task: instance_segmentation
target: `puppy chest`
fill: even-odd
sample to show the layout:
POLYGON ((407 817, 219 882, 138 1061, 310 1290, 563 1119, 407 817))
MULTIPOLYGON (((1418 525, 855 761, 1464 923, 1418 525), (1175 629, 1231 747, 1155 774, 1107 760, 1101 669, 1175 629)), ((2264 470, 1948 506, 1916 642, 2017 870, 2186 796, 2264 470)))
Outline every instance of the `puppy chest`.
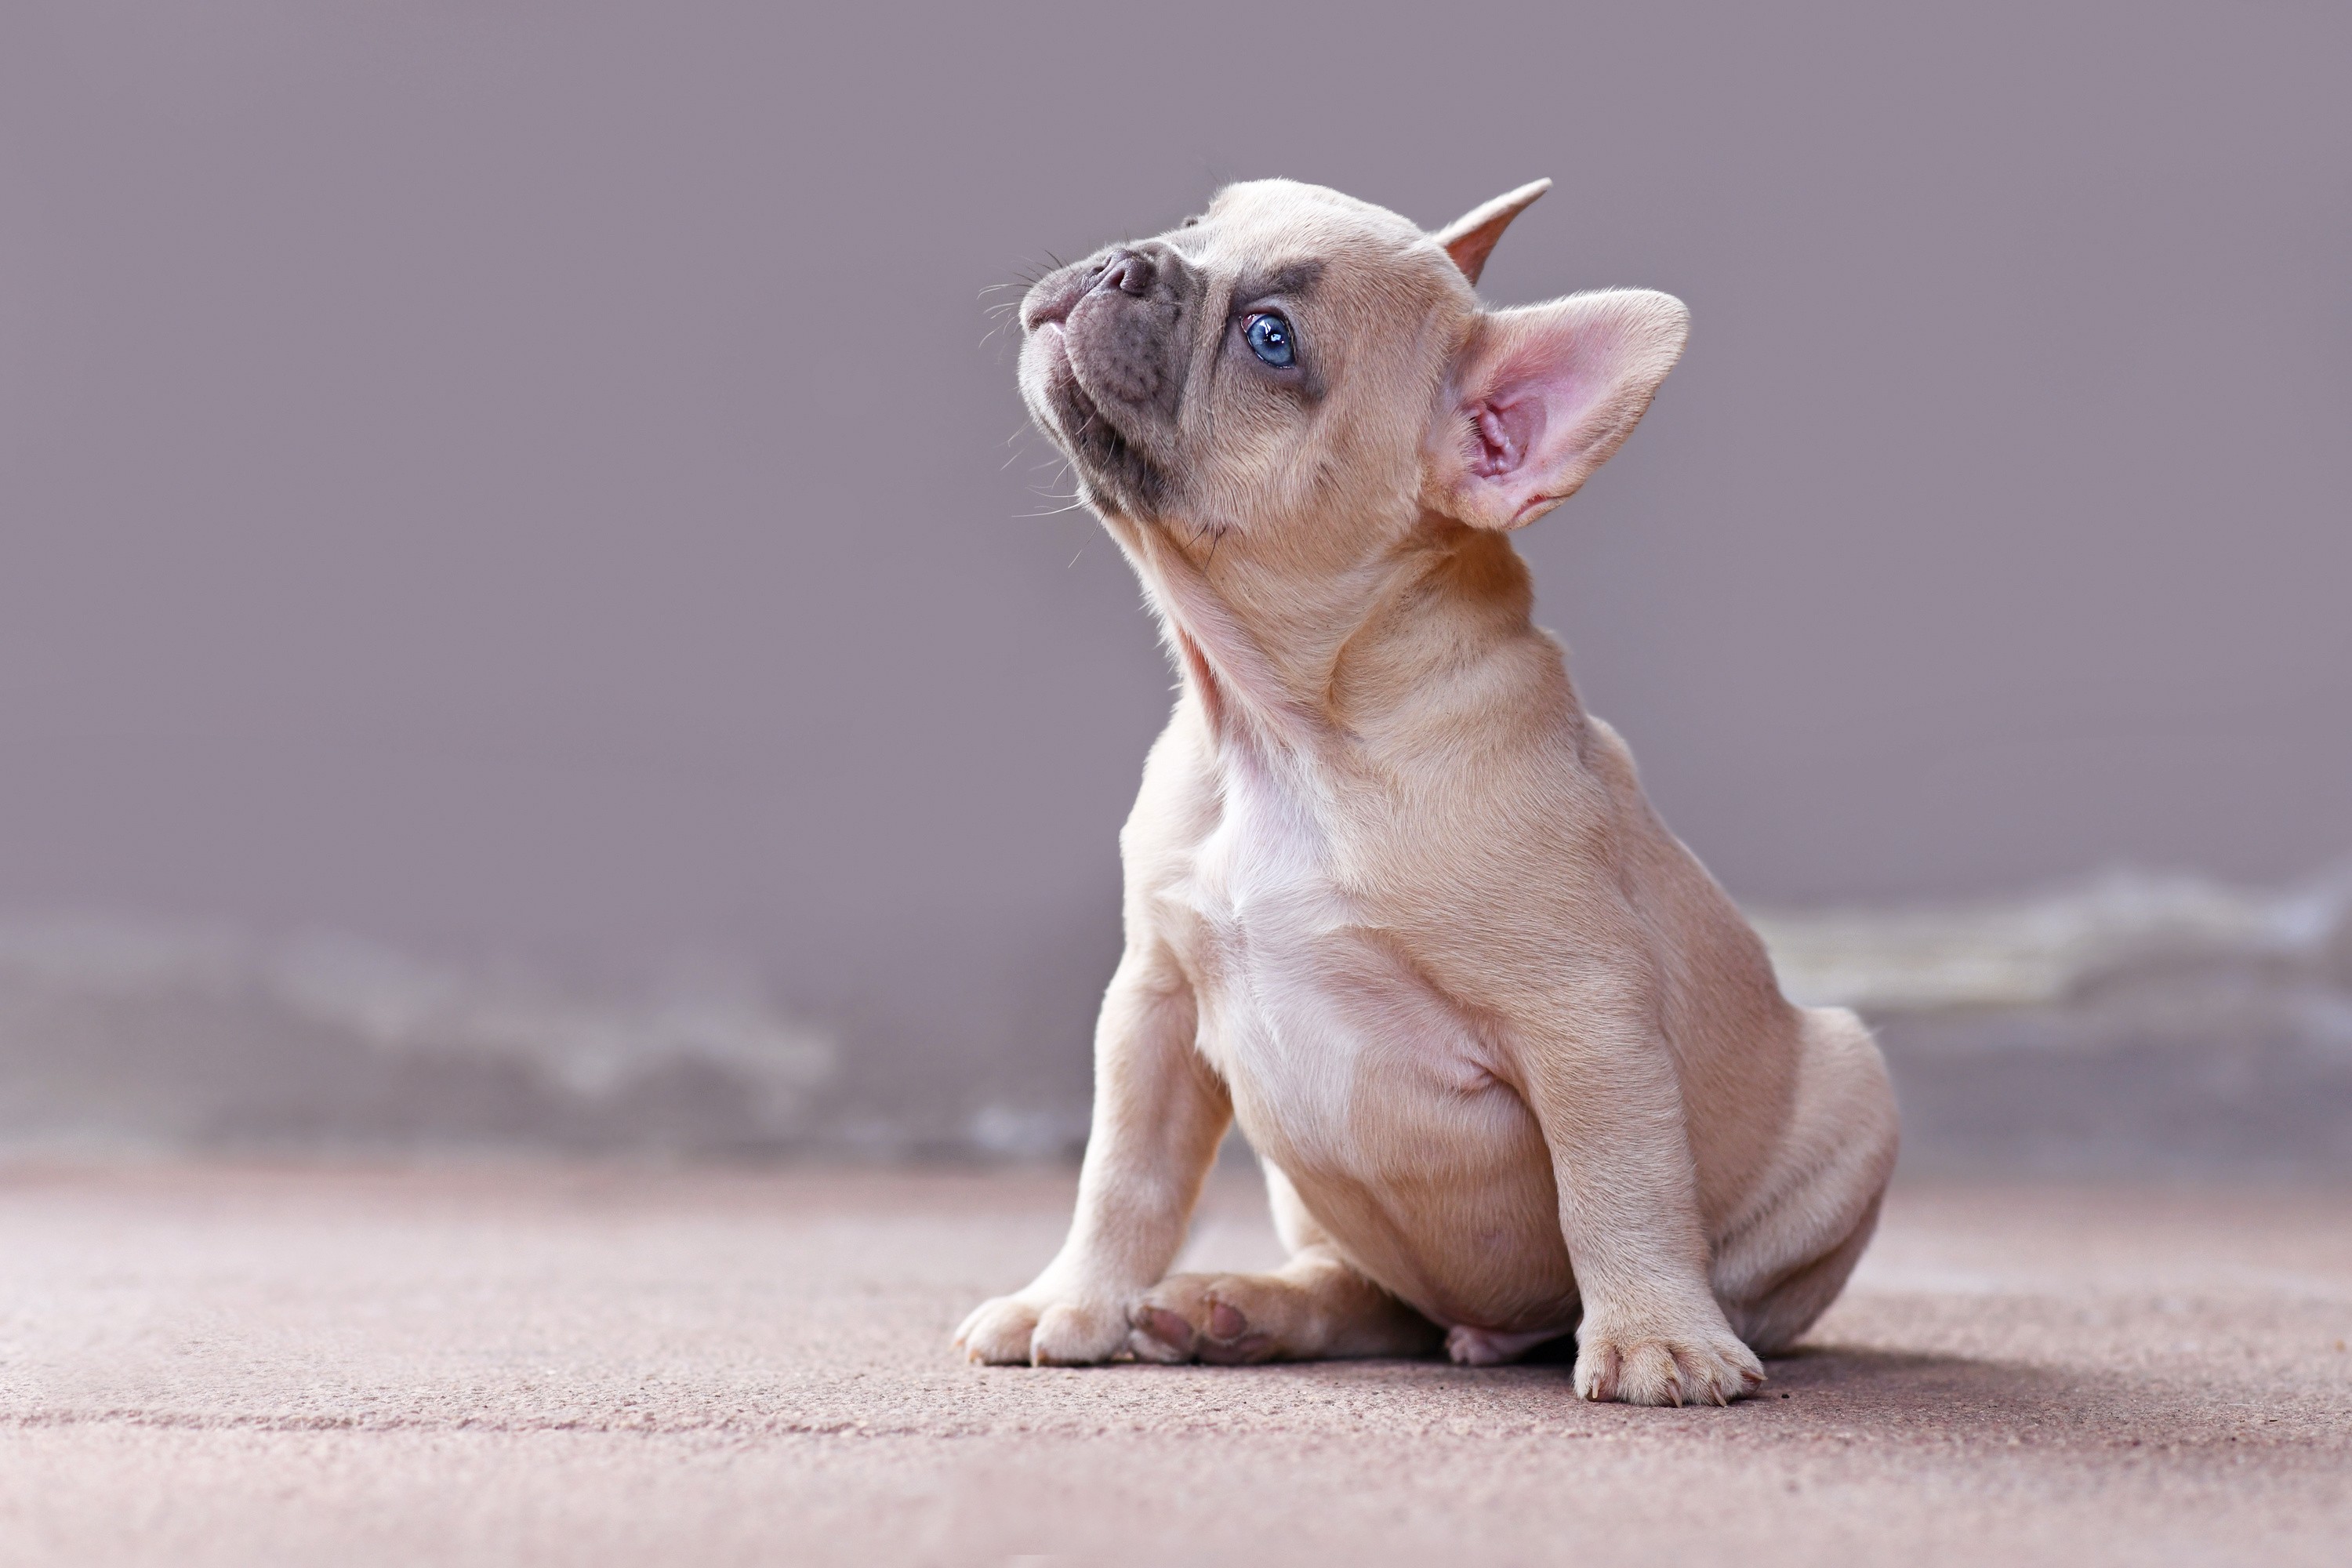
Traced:
POLYGON ((1202 1047, 1230 1086, 1244 1129, 1264 1151, 1293 1163, 1351 1166, 1424 1119, 1452 1124, 1491 1095, 1517 1103, 1484 1066, 1485 1052, 1457 1013, 1419 979, 1336 876, 1330 845, 1309 814, 1287 800, 1234 792, 1223 824, 1197 851, 1189 877, 1174 893, 1174 931, 1199 991, 1202 1047))

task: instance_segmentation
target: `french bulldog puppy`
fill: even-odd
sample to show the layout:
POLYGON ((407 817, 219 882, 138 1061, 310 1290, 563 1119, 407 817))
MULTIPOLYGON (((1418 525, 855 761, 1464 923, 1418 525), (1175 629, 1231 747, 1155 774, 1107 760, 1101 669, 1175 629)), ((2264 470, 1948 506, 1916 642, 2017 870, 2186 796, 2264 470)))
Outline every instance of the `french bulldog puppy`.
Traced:
POLYGON ((1625 743, 1579 703, 1558 642, 1530 623, 1531 581, 1509 535, 1570 497, 1628 436, 1685 342, 1686 310, 1664 293, 1611 289, 1507 310, 1483 308, 1473 288, 1500 232, 1549 183, 1497 197, 1438 234, 1334 191, 1276 179, 1227 186, 1198 218, 1052 273, 1024 300, 1020 383, 1028 406, 1142 580, 1181 678, 1123 837, 1126 943, 1098 1024, 1093 1119, 1069 1239, 1033 1284, 973 1310, 956 1341, 978 1363, 1226 1362, 1433 1353, 1486 1365, 1573 1331, 1580 1395, 1642 1404, 1727 1403, 1763 1381, 1759 1359, 1798 1337, 1835 1298, 1869 1238, 1896 1153, 1897 1117, 1880 1053, 1852 1013, 1791 1005, 1741 913, 1645 801, 1625 743), (1168 1275, 1221 1139, 1235 1119, 1260 1156, 1288 1263, 1270 1274, 1168 1275))

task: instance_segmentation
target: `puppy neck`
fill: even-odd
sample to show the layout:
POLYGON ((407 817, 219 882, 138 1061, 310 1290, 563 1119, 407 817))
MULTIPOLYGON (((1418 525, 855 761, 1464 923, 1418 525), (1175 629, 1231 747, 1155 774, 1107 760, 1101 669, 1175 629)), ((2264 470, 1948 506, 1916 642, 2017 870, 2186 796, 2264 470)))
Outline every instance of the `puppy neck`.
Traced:
POLYGON ((1114 516, 1106 518, 1146 587, 1187 689, 1222 742, 1294 752, 1325 752, 1445 703, 1446 689, 1488 656, 1535 640, 1564 678, 1558 649, 1531 625, 1532 590, 1528 570, 1507 537, 1425 511, 1404 533, 1353 558, 1308 563, 1288 559, 1235 533, 1214 539, 1114 516))

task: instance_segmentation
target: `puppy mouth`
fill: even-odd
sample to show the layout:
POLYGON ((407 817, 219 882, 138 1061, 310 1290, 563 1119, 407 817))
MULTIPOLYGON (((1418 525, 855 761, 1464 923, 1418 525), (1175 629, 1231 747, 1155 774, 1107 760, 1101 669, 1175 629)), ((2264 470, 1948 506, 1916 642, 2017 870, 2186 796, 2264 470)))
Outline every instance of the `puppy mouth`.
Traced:
POLYGON ((1032 331, 1047 358, 1044 389, 1055 434, 1079 470, 1087 488, 1114 509, 1147 520, 1164 509, 1174 487, 1167 472, 1122 432, 1114 417, 1084 386, 1059 323, 1045 322, 1032 331))
POLYGON ((1047 326, 1061 327, 1101 270, 1100 266, 1068 268, 1034 286, 1021 303, 1021 324, 1025 331, 1035 335, 1047 326))

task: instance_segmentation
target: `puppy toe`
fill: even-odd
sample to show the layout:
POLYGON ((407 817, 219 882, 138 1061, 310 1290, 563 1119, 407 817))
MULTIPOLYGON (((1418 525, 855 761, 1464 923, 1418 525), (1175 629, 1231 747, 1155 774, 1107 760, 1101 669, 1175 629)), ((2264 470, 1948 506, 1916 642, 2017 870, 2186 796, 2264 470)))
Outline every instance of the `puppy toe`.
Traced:
POLYGON ((1699 1351, 1677 1349, 1677 1360, 1684 1372, 1684 1387, 1694 1392, 1694 1397, 1722 1405, 1756 1392, 1767 1379, 1760 1362, 1748 1345, 1735 1340, 1723 1343, 1711 1344, 1699 1351))
POLYGON ((1200 1347, 1199 1357, 1204 1363, 1224 1365, 1254 1364, 1276 1359, 1279 1347, 1270 1335, 1248 1331, 1245 1327, 1234 1334, 1203 1340, 1200 1347))
POLYGON ((1254 1312, 1234 1297, 1249 1298, 1255 1281, 1241 1276, 1180 1275, 1168 1278, 1148 1293, 1133 1317, 1138 1331, 1166 1347, 1171 1353, 1150 1359, 1193 1360, 1218 1364, 1244 1364, 1274 1359, 1280 1350, 1279 1339, 1255 1320, 1254 1312))
POLYGON ((1108 1361, 1126 1346, 1129 1337, 1128 1313, 1105 1307, 1074 1302, 1060 1302, 1048 1307, 1039 1316, 1030 1343, 1028 1360, 1034 1365, 1076 1366, 1099 1363, 1108 1361))
POLYGON ((1194 1359, 1198 1337, 1192 1327, 1180 1313, 1148 1300, 1138 1305, 1131 1316, 1130 1348, 1139 1359, 1168 1364, 1179 1363, 1194 1359))
POLYGON ((1676 1366, 1678 1383, 1686 1403, 1706 1403, 1723 1405, 1756 1391, 1766 1381, 1760 1363, 1749 1348, 1735 1339, 1717 1339, 1694 1343, 1673 1342, 1670 1346, 1676 1366))
POLYGON ((1670 1346, 1658 1341, 1643 1341, 1624 1348, 1617 1397, 1627 1403, 1649 1405, 1681 1405, 1685 1402, 1681 1370, 1670 1346))
POLYGON ((1614 1342, 1601 1341, 1585 1346, 1577 1359, 1573 1379, 1575 1390, 1580 1396, 1590 1401, 1603 1402, 1617 1399, 1622 1356, 1614 1342))
POLYGON ((980 1364, 1028 1364, 1031 1360, 1031 1346, 1038 1318, 1036 1307, 1017 1298, 1006 1297, 988 1300, 968 1316, 956 1333, 954 1346, 963 1351, 968 1360, 980 1364))

